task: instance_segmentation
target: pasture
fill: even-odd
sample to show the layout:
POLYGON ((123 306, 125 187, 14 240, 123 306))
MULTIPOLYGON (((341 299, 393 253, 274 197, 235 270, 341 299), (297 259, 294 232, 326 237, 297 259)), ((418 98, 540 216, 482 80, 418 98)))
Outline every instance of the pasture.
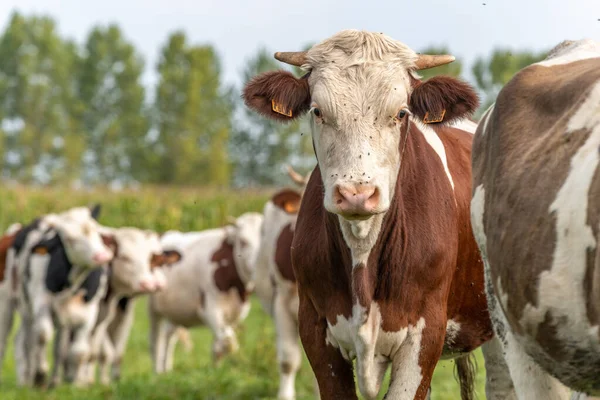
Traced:
MULTIPOLYGON (((211 333, 205 328, 190 330, 194 347, 187 353, 181 344, 177 348, 173 373, 160 376, 153 375, 148 347, 148 322, 145 298, 136 301, 136 318, 123 363, 123 375, 121 381, 109 387, 96 386, 80 389, 64 385, 50 391, 16 388, 12 342, 7 351, 0 388, 0 400, 45 399, 89 399, 272 399, 277 392, 278 380, 273 323, 263 311, 257 301, 253 300, 252 310, 239 333, 241 350, 214 366, 210 356, 211 333)), ((5 229, 11 222, 25 222, 42 213, 62 210, 72 206, 91 204, 99 201, 103 206, 100 223, 110 226, 133 226, 162 232, 169 229, 200 230, 223 225, 228 215, 236 216, 246 211, 261 211, 271 191, 225 191, 213 189, 174 189, 155 187, 136 191, 112 192, 108 190, 74 191, 56 188, 46 189, 3 188, 0 204, 0 229, 5 229)), ((453 362, 441 361, 437 367, 432 387, 434 400, 459 399, 459 391, 453 375, 453 362)), ((299 399, 314 399, 312 373, 305 357, 296 385, 299 399)), ((477 351, 479 370, 477 381, 478 399, 485 399, 483 384, 485 376, 482 356, 477 351)))

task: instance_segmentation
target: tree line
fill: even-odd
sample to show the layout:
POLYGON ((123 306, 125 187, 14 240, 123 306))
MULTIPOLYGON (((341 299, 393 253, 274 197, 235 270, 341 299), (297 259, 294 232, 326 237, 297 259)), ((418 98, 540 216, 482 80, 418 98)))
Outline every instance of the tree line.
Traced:
MULTIPOLYGON (((222 80, 222 67, 215 47, 210 44, 193 44, 182 31, 170 33, 161 47, 156 69, 158 81, 154 88, 144 87, 141 77, 147 67, 142 56, 117 24, 93 27, 81 45, 59 35, 56 22, 52 17, 14 13, 0 37, 0 175, 3 180, 14 180, 26 183, 52 184, 79 182, 84 185, 138 183, 211 186, 268 185, 286 183, 282 168, 287 163, 304 172, 315 165, 309 128, 305 119, 282 126, 248 111, 240 100, 241 88, 228 85, 222 80)), ((544 53, 498 49, 487 56, 480 57, 471 67, 475 85, 482 95, 482 110, 491 104, 501 87, 521 68, 544 57, 544 53)), ((247 62, 241 78, 243 83, 261 71, 288 68, 272 58, 272 51, 262 48, 247 62)), ((464 63, 459 59, 454 63, 423 72, 425 78, 439 74, 464 76, 464 63)), ((421 50, 430 53, 448 53, 448 48, 438 47, 421 50)))

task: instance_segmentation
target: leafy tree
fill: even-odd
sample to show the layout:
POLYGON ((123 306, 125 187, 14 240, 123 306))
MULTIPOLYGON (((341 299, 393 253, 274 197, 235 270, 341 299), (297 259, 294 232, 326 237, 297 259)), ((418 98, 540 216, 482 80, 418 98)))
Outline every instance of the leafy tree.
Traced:
POLYGON ((483 57, 479 57, 472 67, 472 72, 475 78, 476 85, 484 93, 484 99, 481 107, 478 113, 478 117, 494 102, 499 92, 506 83, 520 70, 533 63, 540 61, 546 57, 546 52, 536 53, 528 51, 514 51, 507 49, 495 49, 487 59, 483 57))
MULTIPOLYGON (((265 118, 251 111, 238 99, 238 112, 235 129, 230 142, 230 153, 235 165, 234 180, 235 185, 256 185, 289 184, 289 179, 285 172, 285 164, 291 164, 299 171, 306 172, 315 165, 315 161, 307 118, 305 117, 288 124, 282 124, 265 118)), ((248 62, 242 74, 243 84, 261 73, 273 70, 287 69, 289 67, 274 59, 272 52, 262 48, 248 62)), ((300 68, 294 68, 293 72, 299 77, 302 73, 300 68)))
POLYGON ((137 54, 133 45, 124 38, 118 26, 112 25, 106 27, 96 27, 89 33, 78 69, 78 93, 81 103, 80 117, 85 135, 87 151, 84 161, 84 180, 88 182, 108 182, 116 180, 128 180, 132 176, 139 175, 138 169, 144 167, 140 162, 141 153, 144 149, 144 141, 148 128, 147 118, 144 112, 144 88, 140 81, 144 66, 142 58, 137 54))
POLYGON ((45 182, 72 179, 77 176, 80 157, 83 147, 83 143, 76 120, 73 115, 77 106, 72 71, 77 58, 76 46, 72 43, 61 39, 58 35, 55 22, 49 17, 25 17, 15 12, 11 17, 6 30, 0 38, 0 110, 4 139, 4 174, 28 182, 45 182))
POLYGON ((152 117, 155 128, 151 154, 146 162, 151 172, 146 180, 162 183, 173 183, 226 185, 229 181, 229 164, 226 145, 229 136, 231 111, 230 96, 223 91, 220 76, 221 72, 218 56, 213 47, 208 45, 198 46, 188 45, 184 33, 178 32, 171 35, 162 50, 158 68, 160 79, 156 91, 156 97, 152 117))

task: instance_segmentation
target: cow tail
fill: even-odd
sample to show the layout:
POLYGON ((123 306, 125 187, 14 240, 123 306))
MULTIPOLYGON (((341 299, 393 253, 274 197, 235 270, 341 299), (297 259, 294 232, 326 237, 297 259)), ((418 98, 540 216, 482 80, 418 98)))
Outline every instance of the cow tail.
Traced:
POLYGON ((475 400, 475 381, 477 373, 477 365, 475 357, 472 352, 455 360, 455 376, 459 382, 461 397, 462 400, 475 400))

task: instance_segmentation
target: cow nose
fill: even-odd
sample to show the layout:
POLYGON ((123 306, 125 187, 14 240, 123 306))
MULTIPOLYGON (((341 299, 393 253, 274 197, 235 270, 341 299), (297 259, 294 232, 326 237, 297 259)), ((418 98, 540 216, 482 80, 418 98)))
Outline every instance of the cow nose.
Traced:
POLYGON ((340 214, 344 216, 368 216, 376 213, 380 202, 380 197, 379 190, 375 185, 363 184, 357 185, 339 184, 335 186, 333 200, 340 214))
POLYGON ((111 253, 106 251, 102 251, 100 252, 96 252, 93 256, 93 262, 97 264, 104 264, 110 261, 112 257, 111 253))

